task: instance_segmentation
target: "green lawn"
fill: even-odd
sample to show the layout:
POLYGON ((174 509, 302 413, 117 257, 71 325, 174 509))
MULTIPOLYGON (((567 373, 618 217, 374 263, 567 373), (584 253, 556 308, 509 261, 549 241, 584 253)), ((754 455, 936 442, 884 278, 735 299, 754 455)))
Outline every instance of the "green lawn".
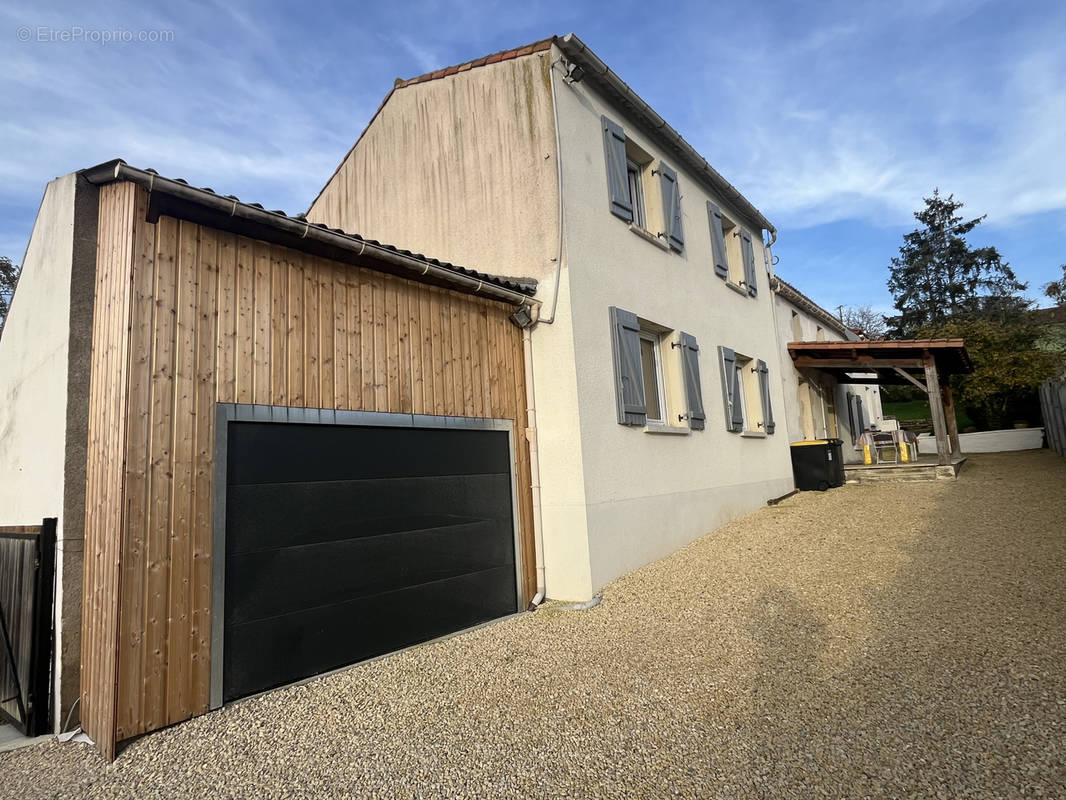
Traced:
MULTIPOLYGON (((883 402, 883 414, 890 416, 895 416, 900 422, 922 419, 931 419, 931 414, 928 402, 924 400, 911 400, 913 401, 883 402)), ((956 415, 957 424, 960 431, 974 424, 963 410, 957 408, 956 415)))

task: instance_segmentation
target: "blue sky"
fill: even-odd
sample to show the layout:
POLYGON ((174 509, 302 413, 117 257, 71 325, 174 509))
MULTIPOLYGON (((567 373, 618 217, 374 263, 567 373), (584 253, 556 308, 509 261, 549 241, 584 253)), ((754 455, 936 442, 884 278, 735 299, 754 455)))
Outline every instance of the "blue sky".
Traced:
POLYGON ((975 245, 995 244, 1038 299, 1041 285, 1061 275, 1066 243, 1066 3, 933 0, 878 2, 703 2, 587 4, 526 2, 256 3, 229 0, 217 3, 39 3, 0 7, 0 37, 6 38, 0 82, 0 254, 21 260, 46 180, 115 157, 292 214, 304 210, 371 116, 394 81, 556 34, 575 32, 778 226, 778 271, 826 307, 869 304, 888 311, 887 268, 924 197, 937 187, 967 203, 963 213, 989 217, 970 237, 975 245), (169 42, 99 42, 112 31, 168 31, 169 42))

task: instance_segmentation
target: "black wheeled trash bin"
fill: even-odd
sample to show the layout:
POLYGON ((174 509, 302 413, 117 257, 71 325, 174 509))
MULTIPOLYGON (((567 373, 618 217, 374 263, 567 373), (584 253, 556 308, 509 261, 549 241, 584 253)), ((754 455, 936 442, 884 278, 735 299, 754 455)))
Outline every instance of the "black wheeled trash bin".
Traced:
POLYGON ((842 453, 843 440, 839 439, 804 440, 791 444, 791 457, 796 488, 800 490, 813 490, 824 491, 830 488, 839 487, 844 484, 844 467, 842 453))

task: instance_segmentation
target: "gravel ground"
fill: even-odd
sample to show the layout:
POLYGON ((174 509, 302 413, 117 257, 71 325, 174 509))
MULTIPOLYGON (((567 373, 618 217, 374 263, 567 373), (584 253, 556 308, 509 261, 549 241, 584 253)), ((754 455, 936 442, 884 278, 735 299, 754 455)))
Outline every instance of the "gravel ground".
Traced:
POLYGON ((955 482, 865 485, 801 495, 736 521, 674 555, 611 584, 598 608, 584 612, 541 610, 297 687, 268 694, 141 739, 108 766, 87 745, 47 745, 0 756, 0 794, 17 798, 292 797, 672 797, 951 797, 1066 797, 1066 461, 1045 451, 974 456, 955 482))

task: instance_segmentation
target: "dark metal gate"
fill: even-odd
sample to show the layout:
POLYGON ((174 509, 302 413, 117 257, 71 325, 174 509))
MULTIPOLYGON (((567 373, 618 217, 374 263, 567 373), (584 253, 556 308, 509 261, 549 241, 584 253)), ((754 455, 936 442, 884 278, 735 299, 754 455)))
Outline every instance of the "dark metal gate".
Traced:
POLYGON ((55 553, 56 518, 48 518, 39 526, 0 527, 0 718, 13 724, 25 735, 36 736, 47 732, 49 727, 49 682, 53 636, 52 619, 55 553))

